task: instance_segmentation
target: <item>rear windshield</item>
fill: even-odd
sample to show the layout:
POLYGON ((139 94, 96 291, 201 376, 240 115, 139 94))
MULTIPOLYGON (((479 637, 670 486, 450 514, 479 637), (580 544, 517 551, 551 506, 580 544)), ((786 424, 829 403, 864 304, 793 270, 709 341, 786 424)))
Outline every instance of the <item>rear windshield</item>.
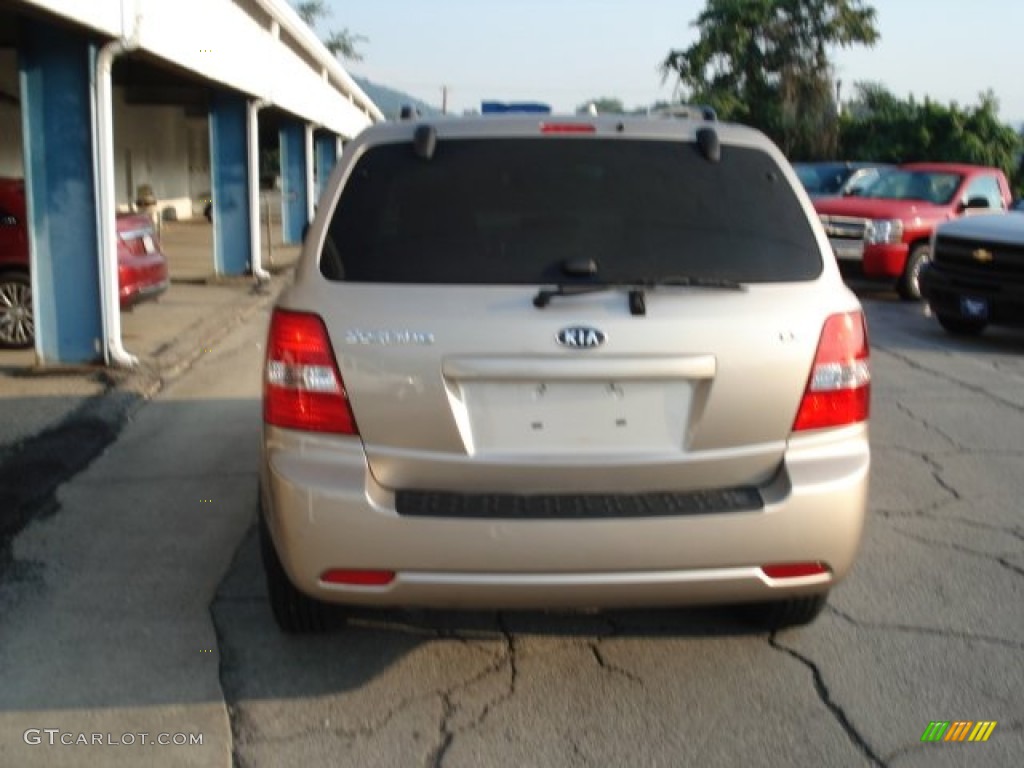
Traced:
POLYGON ((599 272, 591 279, 603 281, 658 279, 685 276, 752 282, 811 280, 820 275, 822 264, 814 234, 794 193, 771 157, 757 150, 724 146, 718 164, 707 161, 692 144, 662 141, 635 141, 544 137, 537 139, 439 140, 432 159, 418 158, 411 143, 379 145, 362 154, 350 175, 330 223, 321 259, 321 270, 328 279, 364 282, 448 284, 534 284, 566 281, 565 263, 593 259, 599 272))

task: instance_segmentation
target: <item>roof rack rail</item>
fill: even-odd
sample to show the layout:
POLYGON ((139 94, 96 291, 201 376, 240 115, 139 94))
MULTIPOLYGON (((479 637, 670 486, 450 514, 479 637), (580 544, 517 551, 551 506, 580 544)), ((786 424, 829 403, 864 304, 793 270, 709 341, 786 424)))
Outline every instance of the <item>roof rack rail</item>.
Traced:
POLYGON ((674 104, 666 106, 654 108, 648 111, 648 116, 669 119, 700 119, 711 122, 717 122, 717 114, 713 107, 706 105, 674 104))

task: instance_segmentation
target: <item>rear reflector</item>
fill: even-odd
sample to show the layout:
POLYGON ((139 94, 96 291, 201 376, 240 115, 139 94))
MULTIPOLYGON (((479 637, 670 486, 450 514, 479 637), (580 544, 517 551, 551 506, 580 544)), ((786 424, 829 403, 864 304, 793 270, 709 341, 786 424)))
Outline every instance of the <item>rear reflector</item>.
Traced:
POLYGON ((809 562, 807 563, 789 563, 783 564, 765 565, 761 567, 762 572, 770 578, 777 579, 798 578, 825 574, 829 573, 829 568, 821 562, 809 562))
POLYGON ((866 421, 869 414, 870 386, 869 347, 864 315, 858 311, 829 316, 824 324, 808 383, 794 422, 793 431, 799 431, 843 426, 866 421))
POLYGON ((355 586, 385 586, 394 581, 395 571, 372 570, 331 569, 321 573, 320 580, 325 583, 355 586))
POLYGON ((270 425, 293 429, 354 435, 358 432, 322 318, 315 314, 275 310, 272 317, 268 337, 264 382, 264 421, 270 425))
POLYGON ((595 125, 584 123, 541 123, 541 132, 544 134, 591 134, 596 132, 595 125))

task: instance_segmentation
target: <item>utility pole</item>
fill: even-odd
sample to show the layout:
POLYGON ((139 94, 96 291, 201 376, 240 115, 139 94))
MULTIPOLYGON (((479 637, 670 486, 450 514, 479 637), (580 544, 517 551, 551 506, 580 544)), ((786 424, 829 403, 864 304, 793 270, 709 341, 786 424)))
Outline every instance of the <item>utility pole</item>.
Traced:
POLYGON ((442 114, 446 115, 448 111, 447 104, 448 106, 448 86, 443 84, 442 89, 442 114))

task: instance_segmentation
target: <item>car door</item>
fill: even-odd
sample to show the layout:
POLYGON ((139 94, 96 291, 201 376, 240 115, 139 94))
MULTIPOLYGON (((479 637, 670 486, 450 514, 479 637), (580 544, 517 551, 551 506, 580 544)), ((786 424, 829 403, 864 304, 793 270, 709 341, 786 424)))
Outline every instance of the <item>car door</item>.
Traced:
POLYGON ((966 215, 999 211, 1005 211, 1007 207, 1005 194, 1000 185, 998 175, 990 173, 976 176, 967 185, 961 203, 965 208, 966 215), (987 207, 977 207, 971 201, 977 201, 983 199, 987 201, 987 207))
POLYGON ((28 267, 28 249, 26 231, 24 195, 23 187, 19 181, 0 181, 0 265, 15 265, 28 267))

